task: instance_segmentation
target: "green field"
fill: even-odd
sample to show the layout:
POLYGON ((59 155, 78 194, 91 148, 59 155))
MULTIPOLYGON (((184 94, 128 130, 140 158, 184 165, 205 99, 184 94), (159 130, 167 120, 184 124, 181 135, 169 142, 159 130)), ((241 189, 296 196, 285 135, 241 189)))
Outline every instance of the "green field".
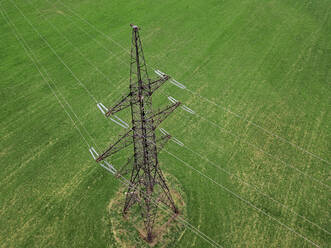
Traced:
MULTIPOLYGON (((150 76, 154 77, 153 68, 159 68, 186 86, 186 91, 168 83, 158 90, 153 99, 155 107, 168 105, 167 95, 171 95, 195 111, 195 116, 179 109, 160 125, 183 143, 183 148, 170 141, 159 155, 162 169, 180 182, 186 195, 187 215, 186 220, 223 247, 331 247, 330 175, 331 157, 330 149, 331 123, 330 107, 331 79, 331 0, 228 0, 162 1, 158 0, 100 1, 85 0, 57 1, 29 0, 25 1, 3 0, 0 4, 0 138, 0 247, 118 247, 107 219, 107 207, 121 183, 92 160, 86 142, 102 151, 123 132, 122 128, 104 118, 96 106, 95 100, 111 107, 129 88, 129 55, 131 39, 130 22, 139 25, 150 76)), ((172 247, 210 247, 210 244, 187 228, 184 233, 172 247)), ((118 169, 125 161, 125 152, 118 155, 111 161, 118 169)), ((118 115, 129 123, 130 113, 125 111, 118 115)))

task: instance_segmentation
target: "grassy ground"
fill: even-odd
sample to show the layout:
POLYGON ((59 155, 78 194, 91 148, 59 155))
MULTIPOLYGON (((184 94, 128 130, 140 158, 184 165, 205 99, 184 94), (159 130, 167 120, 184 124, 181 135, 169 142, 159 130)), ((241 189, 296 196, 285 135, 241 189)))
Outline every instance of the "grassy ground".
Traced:
MULTIPOLYGON (((187 196, 187 220, 224 247, 314 247, 307 239, 322 247, 330 246, 330 163, 318 158, 330 161, 330 127, 331 37, 330 0, 297 0, 151 1, 76 1, 41 1, 37 0, 19 1, 3 0, 1 4, 0 74, 0 137, 0 247, 116 247, 116 243, 103 219, 107 216, 107 207, 120 183, 91 160, 87 146, 41 76, 22 46, 23 41, 31 50, 35 58, 53 81, 52 88, 66 98, 81 121, 76 123, 88 141, 92 143, 81 123, 95 140, 100 150, 116 139, 121 128, 114 124, 109 125, 97 109, 94 101, 82 86, 82 84, 100 101, 110 106, 128 89, 129 68, 130 22, 140 25, 147 63, 166 72, 195 92, 241 115, 243 120, 197 96, 168 84, 161 89, 154 99, 155 105, 164 105, 168 102, 162 93, 172 95, 196 111, 196 116, 179 110, 161 125, 186 145, 182 148, 170 142, 166 149, 226 188, 246 199, 272 218, 265 215, 163 151, 160 156, 163 169, 179 179, 187 196), (246 121, 251 121, 316 155, 316 157, 270 135, 246 121), (73 14, 73 10, 124 47, 125 51, 73 14), (244 184, 238 177, 256 187, 259 191, 286 205, 293 213, 244 184), (230 176, 190 151, 186 147, 197 152, 231 174, 230 176), (294 212, 317 224, 319 228, 297 216, 294 212), (255 148, 260 147, 272 157, 255 148), (232 134, 225 132, 218 127, 223 127, 232 134)), ((208 243, 187 229, 175 247, 209 247, 208 243)), ((124 161, 120 156, 113 163, 119 167, 124 161)), ((119 115, 129 121, 128 112, 119 115)), ((66 110, 74 117, 67 105, 66 110)))

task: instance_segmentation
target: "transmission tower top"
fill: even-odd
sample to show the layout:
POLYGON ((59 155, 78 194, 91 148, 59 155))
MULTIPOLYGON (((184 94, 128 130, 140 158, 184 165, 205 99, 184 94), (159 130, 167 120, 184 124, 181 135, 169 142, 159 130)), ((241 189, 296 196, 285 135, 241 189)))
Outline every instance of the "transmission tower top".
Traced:
POLYGON ((138 26, 133 24, 130 24, 130 25, 134 30, 138 30, 138 26))

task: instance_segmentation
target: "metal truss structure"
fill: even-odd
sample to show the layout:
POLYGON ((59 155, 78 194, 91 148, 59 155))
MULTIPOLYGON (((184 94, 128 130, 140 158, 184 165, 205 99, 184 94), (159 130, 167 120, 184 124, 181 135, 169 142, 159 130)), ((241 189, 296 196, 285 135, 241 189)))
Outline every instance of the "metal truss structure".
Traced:
POLYGON ((128 171, 132 165, 129 188, 127 189, 125 202, 122 214, 126 215, 131 207, 136 204, 139 204, 146 231, 146 240, 151 243, 154 237, 153 228, 157 214, 157 205, 155 201, 164 203, 176 214, 178 214, 178 210, 175 204, 163 174, 159 165, 158 157, 158 153, 171 137, 168 133, 157 140, 155 133, 156 128, 182 103, 174 102, 162 110, 154 111, 152 108, 152 96, 155 91, 171 77, 163 73, 158 73, 159 77, 153 81, 149 78, 145 61, 142 45, 139 34, 139 28, 135 25, 131 25, 132 29, 131 59, 130 64, 130 92, 106 112, 104 116, 109 117, 122 110, 131 107, 132 127, 96 159, 97 163, 103 161, 110 156, 128 146, 133 145, 133 155, 129 158, 127 163, 116 173, 124 173, 128 171))

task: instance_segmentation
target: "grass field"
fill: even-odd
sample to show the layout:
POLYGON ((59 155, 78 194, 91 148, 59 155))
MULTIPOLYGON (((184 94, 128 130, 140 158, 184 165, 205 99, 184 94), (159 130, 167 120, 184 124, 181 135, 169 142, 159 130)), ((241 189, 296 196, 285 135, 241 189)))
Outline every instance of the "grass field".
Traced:
MULTIPOLYGON (((153 99, 155 106, 168 104, 166 94, 181 101, 195 111, 195 116, 179 109, 161 126, 186 145, 182 148, 171 141, 159 155, 163 170, 172 175, 181 183, 187 197, 187 220, 193 225, 223 247, 331 247, 330 176, 331 155, 330 150, 331 120, 330 109, 331 63, 331 5, 329 0, 257 0, 133 1, 78 1, 2 0, 0 4, 0 104, 0 247, 118 247, 106 219, 108 205, 120 185, 119 181, 92 160, 85 142, 54 95, 53 90, 89 144, 93 143, 92 136, 100 152, 116 139, 122 128, 104 118, 97 108, 93 97, 109 107, 128 91, 129 79, 129 51, 131 39, 130 22, 139 25, 147 63, 150 67, 149 74, 154 77, 153 68, 158 68, 185 85, 190 90, 182 90, 170 84, 164 85, 153 99)), ((210 247, 206 241, 188 229, 173 247, 210 247)), ((116 156, 112 162, 119 168, 125 161, 123 156, 116 156)), ((119 116, 129 122, 129 112, 123 112, 119 116)))

